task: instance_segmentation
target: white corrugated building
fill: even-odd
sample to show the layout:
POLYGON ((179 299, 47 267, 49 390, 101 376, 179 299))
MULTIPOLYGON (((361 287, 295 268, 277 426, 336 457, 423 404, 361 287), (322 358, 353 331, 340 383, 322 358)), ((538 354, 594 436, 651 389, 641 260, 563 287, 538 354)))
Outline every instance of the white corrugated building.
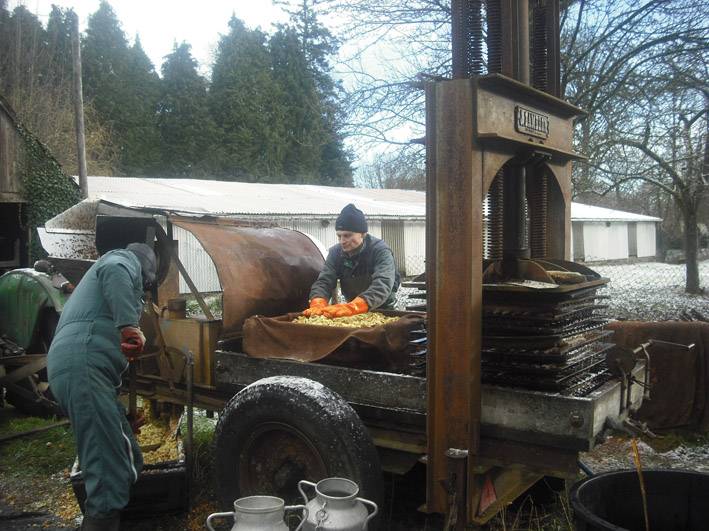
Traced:
POLYGON ((572 203, 571 211, 572 227, 572 257, 574 261, 590 262, 616 260, 651 259, 656 256, 656 227, 660 218, 576 203, 572 203))
MULTIPOLYGON (((425 193, 407 190, 347 188, 307 185, 267 184, 185 179, 168 179, 90 176, 88 180, 90 198, 129 208, 151 209, 167 212, 202 215, 215 215, 270 222, 306 233, 321 243, 323 250, 337 243, 334 226, 337 215, 346 204, 353 203, 367 215, 370 233, 386 240, 394 253, 396 262, 403 276, 413 276, 425 270, 425 193)), ((629 258, 630 254, 631 231, 636 231, 637 257, 654 255, 654 239, 655 223, 660 219, 572 203, 574 257, 581 260, 629 258), (577 246, 583 251, 577 255, 577 246), (634 222, 637 228, 629 229, 634 222)), ((199 289, 203 291, 219 291, 220 287, 213 264, 200 245, 191 234, 176 227, 174 234, 179 243, 179 255, 199 289)), ((181 279, 181 291, 187 292, 187 287, 181 279)))

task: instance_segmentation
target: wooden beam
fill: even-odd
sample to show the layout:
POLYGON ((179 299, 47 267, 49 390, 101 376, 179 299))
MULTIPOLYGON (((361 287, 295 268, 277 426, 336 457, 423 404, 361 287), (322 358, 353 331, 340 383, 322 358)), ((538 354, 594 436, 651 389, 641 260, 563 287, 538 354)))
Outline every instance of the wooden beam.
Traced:
POLYGON ((482 287, 482 176, 473 174, 473 90, 471 80, 455 80, 431 84, 427 89, 427 257, 429 356, 427 386, 428 407, 427 438, 427 510, 446 514, 448 510, 448 494, 445 487, 449 479, 448 450, 453 449, 468 452, 469 466, 475 464, 479 449, 480 403, 480 355, 482 287))

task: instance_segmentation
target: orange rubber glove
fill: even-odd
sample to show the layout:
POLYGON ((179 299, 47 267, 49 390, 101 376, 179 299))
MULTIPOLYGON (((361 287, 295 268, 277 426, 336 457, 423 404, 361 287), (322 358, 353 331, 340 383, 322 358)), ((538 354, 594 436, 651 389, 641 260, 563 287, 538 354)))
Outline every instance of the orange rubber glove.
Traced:
POLYGON ((346 317, 360 314, 368 312, 369 308, 367 303, 362 297, 357 297, 348 303, 344 303, 328 306, 323 309, 323 315, 329 318, 346 317))
POLYGON ((306 317, 314 316, 318 315, 322 315, 322 309, 328 306, 328 302, 325 298, 314 297, 310 302, 310 307, 302 312, 306 317))
POLYGON ((134 361, 142 351, 145 343, 145 337, 139 327, 127 326, 120 329, 121 335, 121 350, 129 362, 134 361))

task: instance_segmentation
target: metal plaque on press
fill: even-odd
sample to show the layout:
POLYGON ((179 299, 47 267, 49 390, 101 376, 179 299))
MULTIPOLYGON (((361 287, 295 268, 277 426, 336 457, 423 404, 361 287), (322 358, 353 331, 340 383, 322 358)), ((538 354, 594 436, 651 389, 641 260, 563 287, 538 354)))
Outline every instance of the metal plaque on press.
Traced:
POLYGON ((515 106, 515 127, 516 131, 523 134, 527 134, 546 139, 549 135, 549 130, 550 126, 549 117, 521 106, 515 106))

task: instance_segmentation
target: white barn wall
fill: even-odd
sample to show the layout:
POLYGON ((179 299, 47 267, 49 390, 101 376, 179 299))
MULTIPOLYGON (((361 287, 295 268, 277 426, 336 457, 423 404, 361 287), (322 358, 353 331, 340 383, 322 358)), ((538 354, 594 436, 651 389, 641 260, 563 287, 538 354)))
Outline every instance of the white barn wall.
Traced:
POLYGON ((334 228, 335 218, 331 219, 317 219, 309 220, 297 219, 286 221, 282 220, 278 222, 279 226, 299 231, 312 237, 319 241, 326 250, 333 245, 336 240, 334 232, 334 228))
MULTIPOLYGON (((307 234, 317 239, 327 249, 338 243, 336 235, 335 226, 336 218, 328 219, 320 219, 306 220, 302 219, 282 220, 275 221, 279 226, 296 230, 307 234)), ((371 234, 377 237, 381 237, 381 222, 377 220, 368 220, 368 227, 371 234)))
MULTIPOLYGON (((377 220, 368 220, 368 232, 374 236, 378 238, 382 238, 382 228, 381 221, 377 220)), ((334 227, 333 229, 333 235, 334 233, 334 227)))
MULTIPOLYGON (((583 226, 585 261, 628 259, 628 234, 627 223, 611 222, 610 226, 606 226, 606 222, 598 222, 584 221, 583 226)), ((174 237, 178 240, 180 258, 198 289, 204 292, 219 292, 221 288, 215 266, 211 259, 201 245, 192 234, 174 225, 173 230, 174 237)), ((398 261, 404 266, 403 276, 410 276, 425 272, 425 221, 412 221, 408 220, 403 223, 404 257, 398 261)), ((308 219, 279 220, 278 225, 308 234, 318 240, 326 250, 337 243, 334 226, 335 218, 325 220, 319 219, 308 219)), ((637 244, 638 258, 652 256, 656 253, 655 238, 656 222, 637 222, 637 244)), ((381 220, 369 220, 369 232, 377 237, 381 237, 381 220)), ((189 289, 185 281, 180 277, 179 289, 181 293, 189 293, 189 289)))
POLYGON ((638 258, 647 257, 654 257, 656 254, 656 222, 637 222, 637 254, 638 258))
POLYGON ((405 221, 404 226, 405 252, 405 271, 401 272, 406 276, 414 276, 423 273, 425 269, 426 241, 425 238, 425 221, 405 221))
POLYGON ((627 223, 610 222, 608 226, 605 222, 587 222, 584 222, 583 232, 584 250, 585 261, 628 259, 628 234, 627 223))
MULTIPOLYGON (((178 242, 178 255, 186 270, 192 280, 199 291, 204 292, 217 292, 221 291, 221 287, 215 266, 210 257, 196 238, 188 231, 173 225, 173 236, 178 242)), ((180 274, 179 285, 179 289, 180 293, 190 293, 189 287, 180 274)))

